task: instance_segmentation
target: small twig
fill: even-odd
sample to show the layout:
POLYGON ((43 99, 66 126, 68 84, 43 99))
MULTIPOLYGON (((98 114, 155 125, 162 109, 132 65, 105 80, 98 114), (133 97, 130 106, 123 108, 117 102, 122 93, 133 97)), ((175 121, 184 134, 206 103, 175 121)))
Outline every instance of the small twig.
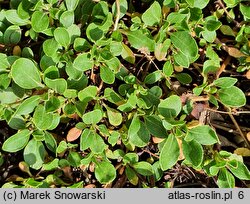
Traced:
POLYGON ((187 98, 194 102, 207 101, 209 100, 209 97, 207 96, 191 96, 187 98))
POLYGON ((114 27, 114 31, 118 29, 118 25, 120 17, 120 0, 116 0, 116 9, 117 7, 116 12, 116 18, 114 27))
POLYGON ((231 17, 230 13, 228 12, 225 6, 221 0, 217 0, 217 2, 219 5, 224 11, 229 19, 233 21, 236 26, 236 27, 240 28, 241 26, 241 24, 231 17))
POLYGON ((250 148, 250 145, 248 140, 242 131, 240 127, 234 117, 232 113, 230 107, 229 110, 230 114, 229 115, 232 121, 239 132, 241 136, 244 140, 245 141, 248 148, 250 148))
POLYGON ((244 114, 250 114, 250 111, 242 111, 230 112, 232 113, 224 111, 219 111, 214 109, 206 108, 206 110, 207 110, 218 113, 225 114, 231 114, 235 115, 244 114))
POLYGON ((230 63, 231 57, 232 56, 228 56, 222 64, 216 74, 216 79, 218 79, 221 74, 225 69, 228 64, 230 63))
POLYGON ((224 131, 235 134, 239 135, 239 132, 231 128, 226 127, 219 125, 215 123, 211 123, 212 126, 218 129, 224 130, 224 131))
POLYGON ((144 149, 143 152, 145 152, 149 154, 154 157, 158 158, 159 160, 159 156, 153 153, 148 150, 144 149))

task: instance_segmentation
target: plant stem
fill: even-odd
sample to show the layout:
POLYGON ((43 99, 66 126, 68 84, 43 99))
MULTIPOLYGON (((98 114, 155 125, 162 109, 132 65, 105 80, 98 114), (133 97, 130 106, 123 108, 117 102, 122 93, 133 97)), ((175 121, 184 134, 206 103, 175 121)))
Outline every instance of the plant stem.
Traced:
POLYGON ((120 16, 120 0, 116 0, 116 8, 117 8, 116 12, 116 16, 114 28, 114 31, 118 29, 118 25, 120 16))

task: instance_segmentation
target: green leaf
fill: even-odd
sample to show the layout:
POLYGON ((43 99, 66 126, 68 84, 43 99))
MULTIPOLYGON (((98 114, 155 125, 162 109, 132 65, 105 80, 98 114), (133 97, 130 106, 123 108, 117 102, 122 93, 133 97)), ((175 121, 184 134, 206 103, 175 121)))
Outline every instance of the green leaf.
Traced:
POLYGON ((115 75, 114 73, 109 67, 105 66, 100 66, 100 76, 103 81, 104 82, 108 84, 113 84, 115 80, 115 75))
POLYGON ((241 0, 224 0, 224 2, 225 2, 227 7, 232 8, 236 6, 240 1, 241 0))
POLYGON ((205 24, 205 28, 209 31, 214 31, 219 29, 222 24, 220 21, 214 20, 210 19, 212 20, 206 20, 205 24))
POLYGON ((214 42, 215 38, 216 40, 216 31, 210 31, 206 29, 207 30, 202 31, 201 33, 203 37, 206 41, 211 43, 214 42))
POLYGON ((160 166, 160 162, 158 161, 157 161, 152 165, 154 172, 154 177, 156 181, 162 180, 161 179, 163 175, 163 172, 160 166))
POLYGON ((234 168, 230 166, 228 166, 231 172, 238 178, 242 180, 250 180, 250 173, 248 169, 245 164, 244 164, 241 162, 237 161, 237 164, 238 162, 237 168, 234 168))
POLYGON ((18 44, 20 42, 21 38, 22 31, 20 27, 16 25, 11 25, 13 26, 9 26, 5 31, 3 36, 3 40, 5 44, 18 44))
POLYGON ((125 173, 128 179, 131 184, 136 185, 138 184, 138 180, 139 180, 137 175, 136 175, 135 171, 128 166, 126 166, 125 173))
POLYGON ((91 144, 91 138, 93 138, 93 133, 94 135, 93 131, 92 131, 87 128, 85 128, 82 133, 80 137, 80 150, 83 151, 89 148, 91 144))
POLYGON ((79 52, 81 51, 85 51, 89 49, 90 47, 91 49, 91 45, 90 44, 86 39, 82 38, 77 38, 74 40, 74 44, 73 46, 75 50, 79 52))
POLYGON ((231 86, 233 87, 222 89, 221 89, 217 92, 220 100, 224 105, 231 107, 240 107, 245 105, 246 103, 246 98, 244 92, 242 90, 235 86, 231 86))
POLYGON ((228 171, 227 170, 226 168, 221 168, 219 173, 217 183, 220 189, 221 188, 234 188, 235 186, 235 180, 233 175, 228 171))
MULTIPOLYGON (((2 89, 3 90, 8 88, 11 82, 11 79, 8 75, 8 73, 4 73, 0 73, 0 89, 2 89)), ((1 72, 1 69, 0 71, 1 72)))
POLYGON ((70 165, 74 167, 79 167, 81 163, 81 159, 82 159, 79 153, 77 152, 75 152, 71 151, 68 156, 67 159, 70 165))
POLYGON ((43 46, 43 50, 45 54, 49 57, 51 57, 55 55, 60 46, 57 41, 53 38, 49 39, 48 39, 44 41, 43 46))
POLYGON ((153 26, 159 24, 161 19, 161 8, 160 4, 156 1, 154 1, 154 2, 142 15, 142 19, 144 23, 148 26, 153 26))
POLYGON ((87 36, 90 41, 95 42, 102 38, 103 38, 104 34, 104 31, 102 29, 101 30, 99 26, 94 23, 90 23, 87 28, 86 31, 87 36))
POLYGON ((66 49, 67 49, 70 44, 71 41, 70 36, 68 32, 65 28, 61 27, 59 27, 55 29, 54 32, 54 37, 57 42, 66 49))
POLYGON ((207 75, 209 73, 213 73, 217 72, 218 68, 219 70, 220 65, 214 60, 206 60, 203 65, 203 73, 207 75))
POLYGON ((57 145, 57 143, 53 135, 46 131, 45 132, 45 143, 47 148, 51 151, 55 153, 56 153, 57 145))
POLYGON ((223 25, 220 27, 220 31, 225 35, 231 36, 235 37, 236 35, 232 28, 228 25, 223 25))
POLYGON ((220 87, 221 88, 229 88, 233 86, 238 80, 236 78, 228 77, 222 77, 220 78, 219 78, 215 80, 214 80, 213 84, 216 86, 220 87))
POLYGON ((131 31, 127 33, 128 40, 132 47, 136 48, 137 49, 148 49, 150 52, 155 50, 155 44, 154 40, 151 39, 140 30, 135 30, 137 31, 131 31))
POLYGON ((178 160, 180 153, 180 151, 178 143, 176 137, 172 134, 170 134, 166 140, 162 149, 161 149, 159 162, 160 162, 161 169, 164 171, 169 169, 174 165, 175 165, 178 160))
POLYGON ((59 154, 63 153, 67 148, 67 143, 65 141, 61 141, 56 149, 56 152, 59 154))
POLYGON ((67 87, 67 82, 66 80, 62 78, 58 79, 53 79, 45 78, 45 84, 50 88, 54 90, 55 90, 55 92, 62 94, 66 91, 67 87))
POLYGON ((106 106, 105 108, 107 109, 107 113, 108 119, 110 124, 116 127, 117 126, 119 126, 122 122, 122 114, 118 111, 112 108, 110 108, 106 106))
POLYGON ((74 11, 76 8, 79 2, 79 0, 67 0, 65 1, 67 9, 70 11, 74 11))
POLYGON ((129 127, 128 134, 129 139, 135 146, 142 147, 146 146, 149 141, 150 137, 150 135, 147 129, 145 124, 141 121, 137 115, 136 114, 133 118, 131 123, 129 127))
POLYGON ((163 125, 162 124, 162 120, 158 117, 160 116, 155 115, 151 115, 149 116, 145 116, 144 118, 146 127, 150 133, 154 136, 162 138, 166 138, 167 137, 167 133, 163 125))
POLYGON ((94 86, 91 85, 87 87, 82 90, 78 93, 78 97, 80 101, 88 102, 95 98, 96 94, 97 96, 97 92, 98 90, 96 86, 94 86))
POLYGON ((15 134, 10 137, 3 143, 2 150, 8 152, 13 152, 13 153, 18 151, 24 148, 27 144, 29 140, 31 132, 29 131, 30 130, 24 129, 15 134))
MULTIPOLYGON (((119 4, 120 6, 120 14, 119 18, 121 19, 126 13, 128 8, 128 4, 127 0, 120 0, 119 4)), ((116 17, 117 13, 117 5, 115 1, 114 4, 112 6, 112 12, 116 17)))
MULTIPOLYGON (((194 62, 198 54, 198 47, 196 42, 192 37, 187 31, 179 31, 172 33, 170 36, 170 38, 173 44, 178 50, 179 55, 177 55, 178 57, 181 53, 182 58, 185 57, 188 59, 189 63, 190 63, 194 62)), ((187 67, 186 65, 183 67, 187 67)), ((182 65, 181 63, 180 65, 182 65)))
POLYGON ((147 162, 143 161, 133 164, 133 168, 140 174, 145 176, 149 176, 153 174, 154 173, 152 165, 147 162))
POLYGON ((131 153, 127 153, 123 158, 123 163, 126 164, 134 164, 138 162, 139 160, 139 158, 137 154, 135 153, 129 152, 131 153))
POLYGON ((119 105, 123 103, 125 103, 124 99, 118 94, 113 90, 110 88, 106 88, 104 91, 104 95, 105 97, 108 101, 117 105, 119 105))
POLYGON ((122 50, 121 55, 123 59, 132 64, 136 63, 135 62, 135 58, 134 54, 130 48, 126 45, 124 43, 120 43, 122 44, 122 50))
POLYGON ((109 162, 107 161, 102 161, 98 163, 96 163, 96 164, 94 173, 96 178, 100 183, 104 184, 112 182, 116 177, 116 170, 114 166, 109 162))
POLYGON ((180 97, 176 95, 173 95, 167 98, 168 99, 161 100, 160 104, 158 106, 158 110, 160 114, 166 118, 173 118, 177 116, 180 112, 182 108, 182 105, 180 97))
POLYGON ((240 6, 240 10, 242 14, 243 14, 246 19, 250 19, 250 9, 249 5, 245 5, 241 3, 240 6))
POLYGON ((15 25, 22 26, 29 24, 29 20, 27 19, 20 18, 18 14, 17 15, 17 10, 15 9, 10 9, 5 11, 5 16, 7 20, 11 23, 15 25))
POLYGON ((186 137, 185 138, 186 141, 190 141, 195 140, 199 143, 203 145, 212 145, 219 142, 219 140, 215 132, 210 126, 206 125, 201 125, 203 126, 198 126, 193 128, 189 130, 186 137))
POLYGON ((194 7, 202 9, 206 7, 209 2, 209 0, 186 0, 188 4, 192 7, 194 7))
POLYGON ((190 163, 195 167, 199 167, 201 164, 203 160, 203 153, 204 155, 203 149, 200 143, 195 140, 189 141, 191 142, 187 142, 184 140, 182 141, 183 153, 185 157, 185 160, 190 163))
POLYGON ((24 151, 24 161, 32 168, 37 170, 41 168, 44 162, 45 156, 46 155, 46 151, 44 147, 42 142, 38 141, 37 141, 34 139, 31 139, 25 148, 24 151))
POLYGON ((167 17, 167 22, 169 22, 171 24, 177 24, 181 22, 187 18, 187 14, 183 14, 175 12, 171 12, 167 17))
POLYGON ((111 132, 110 136, 108 138, 108 143, 112 145, 112 147, 117 144, 117 142, 120 137, 120 133, 115 131, 111 132))
POLYGON ((47 102, 46 100, 45 107, 46 112, 53 112, 59 109, 59 108, 61 104, 60 100, 56 97, 52 96, 47 102))
POLYGON ((18 58, 13 64, 11 68, 11 75, 16 84, 25 89, 31 89, 39 87, 43 87, 43 85, 41 83, 40 73, 39 72, 37 67, 31 60, 24 58, 18 58))
POLYGON ((103 153, 104 149, 105 151, 106 145, 103 140, 101 136, 95 132, 94 131, 92 135, 91 133, 89 137, 90 143, 90 148, 92 152, 96 154, 100 154, 103 153))
POLYGON ((86 71, 90 69, 92 69, 92 68, 94 65, 93 61, 90 57, 90 54, 86 53, 85 53, 78 55, 75 59, 73 63, 73 66, 78 70, 82 71, 86 71))
POLYGON ((181 83, 185 85, 186 84, 190 84, 192 82, 192 78, 189 74, 185 73, 178 73, 174 76, 176 76, 177 80, 181 83))
POLYGON ((46 171, 50 171, 55 169, 59 167, 59 159, 57 158, 53 160, 52 161, 45 164, 43 164, 42 169, 46 171))
POLYGON ((32 112, 33 112, 34 108, 38 105, 40 100, 40 96, 35 95, 33 96, 32 96, 24 100, 16 110, 14 114, 15 115, 27 115, 32 112))
POLYGON ((40 105, 39 104, 35 110, 33 117, 33 121, 36 127, 41 130, 47 130, 51 125, 53 121, 53 114, 51 113, 47 113, 44 106, 40 105))
POLYGON ((20 98, 14 93, 13 88, 9 87, 7 89, 3 90, 0 89, 0 100, 1 104, 8 104, 15 103, 16 101, 20 99, 20 98))
POLYGON ((157 60, 160 61, 166 60, 166 56, 168 52, 168 50, 171 44, 171 40, 170 39, 166 39, 163 43, 157 43, 155 47, 154 53, 157 60))
POLYGON ((97 124, 102 118, 102 111, 99 109, 95 109, 97 110, 94 110, 84 114, 82 117, 83 122, 86 124, 97 124))
POLYGON ((146 84, 152 84, 157 82, 160 81, 161 77, 162 79, 162 71, 160 70, 156 70, 158 71, 155 71, 151 73, 150 73, 145 77, 144 82, 146 84))
POLYGON ((62 13, 60 17, 60 22, 63 26, 63 27, 67 28, 71 26, 72 24, 73 26, 74 20, 74 12, 72 11, 66 11, 62 13))
POLYGON ((10 65, 8 61, 7 56, 6 54, 0 53, 0 72, 5 71, 9 66, 10 68, 10 65))
POLYGON ((174 70, 173 66, 170 61, 166 61, 164 64, 163 69, 163 73, 168 77, 170 77, 172 75, 174 70))
POLYGON ((31 23, 32 27, 35 32, 41 32, 47 29, 49 25, 49 18, 45 12, 39 11, 35 11, 32 15, 31 19, 31 23))

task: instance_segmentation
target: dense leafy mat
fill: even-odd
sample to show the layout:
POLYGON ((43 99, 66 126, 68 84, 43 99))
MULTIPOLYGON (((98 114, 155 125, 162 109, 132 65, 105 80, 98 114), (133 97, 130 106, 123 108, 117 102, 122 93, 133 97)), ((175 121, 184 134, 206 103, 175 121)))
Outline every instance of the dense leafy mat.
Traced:
POLYGON ((0 146, 0 182, 3 187, 166 187, 188 186, 209 187, 249 187, 250 173, 248 169, 250 140, 249 133, 249 113, 250 43, 250 5, 248 1, 240 0, 118 0, 114 1, 88 0, 17 0, 5 1, 1 0, 0 5, 0 146))

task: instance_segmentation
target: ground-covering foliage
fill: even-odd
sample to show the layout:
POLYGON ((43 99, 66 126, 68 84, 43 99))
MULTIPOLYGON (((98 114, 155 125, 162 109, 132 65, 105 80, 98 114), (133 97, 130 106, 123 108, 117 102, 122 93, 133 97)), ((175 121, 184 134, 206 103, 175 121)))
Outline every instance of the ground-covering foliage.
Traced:
POLYGON ((193 187, 249 187, 250 174, 249 170, 250 142, 249 100, 250 74, 250 1, 242 0, 109 0, 0 0, 0 137, 0 182, 3 187, 193 187))

